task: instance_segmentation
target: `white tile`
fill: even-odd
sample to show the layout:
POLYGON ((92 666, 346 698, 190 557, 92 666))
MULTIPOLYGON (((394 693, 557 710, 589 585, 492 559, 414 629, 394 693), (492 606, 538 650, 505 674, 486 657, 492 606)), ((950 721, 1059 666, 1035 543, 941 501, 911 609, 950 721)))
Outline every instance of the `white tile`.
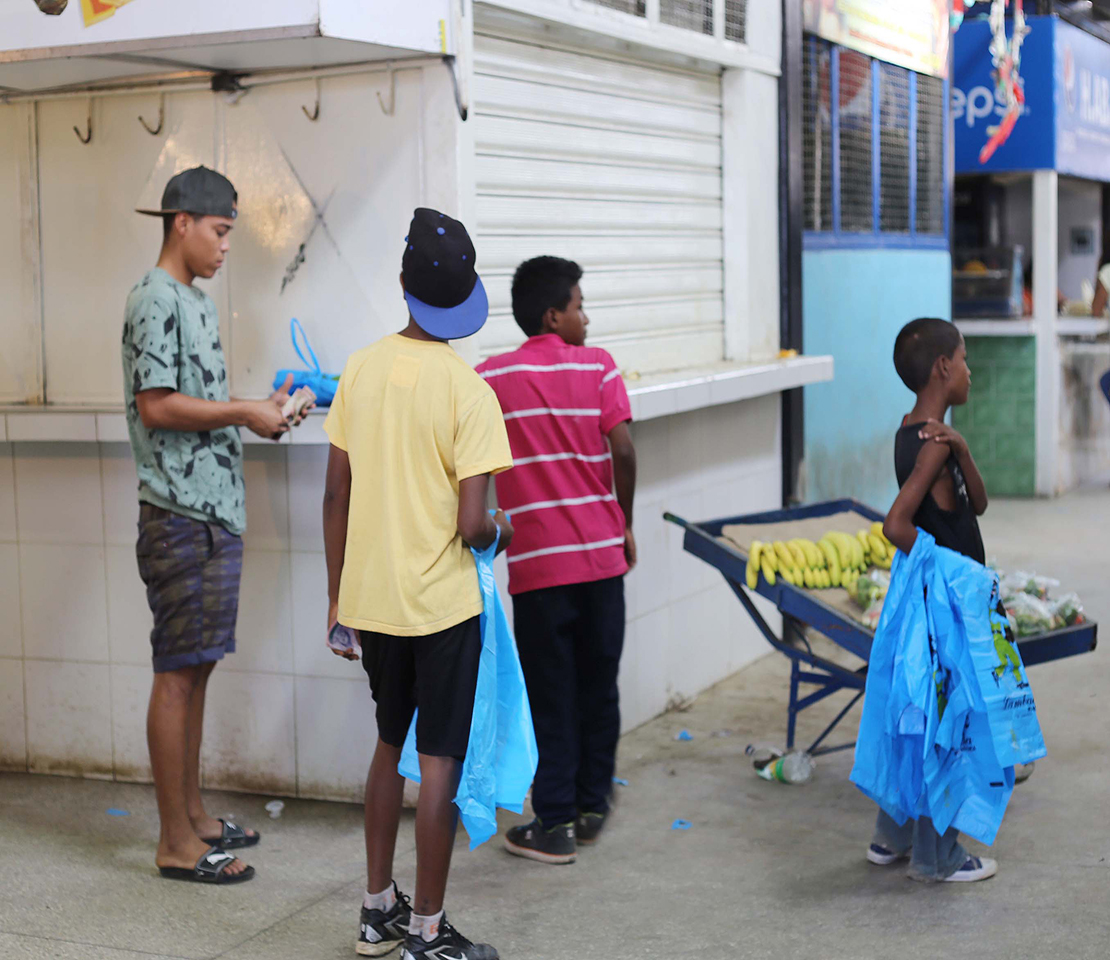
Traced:
POLYGON ((702 483, 700 474, 702 467, 705 444, 705 432, 703 423, 705 416, 704 411, 696 411, 669 418, 670 436, 669 450, 670 462, 668 483, 670 491, 684 492, 701 487, 702 483))
POLYGON ((98 545, 104 541, 102 514, 99 451, 93 444, 53 444, 16 445, 14 458, 17 495, 17 514, 20 542, 98 545))
POLYGON ((102 664, 85 664, 28 660, 24 664, 27 704, 27 739, 30 772, 108 778, 112 775, 111 713, 109 689, 109 667, 102 664))
POLYGON ((295 551, 320 552, 324 550, 322 527, 322 503, 328 456, 328 446, 292 446, 285 451, 288 459, 288 488, 291 549, 295 551))
POLYGON ((288 551, 290 528, 288 486, 286 476, 286 448, 273 445, 245 449, 244 474, 246 490, 247 530, 243 541, 248 550, 288 551))
POLYGON ((152 778, 146 732, 146 720, 153 675, 150 666, 113 665, 110 669, 111 677, 111 712, 114 758, 114 774, 117 779, 133 782, 150 782, 152 778))
POLYGON ((634 525, 638 554, 638 566, 629 576, 634 582, 633 590, 635 606, 628 616, 633 618, 664 606, 669 600, 672 555, 667 530, 668 524, 663 520, 664 504, 658 501, 637 504, 634 525))
POLYGON ((27 771, 26 735, 24 705, 23 666, 22 661, 0 659, 0 771, 27 771))
POLYGON ((99 546, 66 546, 24 543, 20 545, 20 579, 24 649, 26 657, 43 657, 62 660, 108 662, 105 555, 104 548, 99 546))
POLYGON ((636 660, 639 680, 639 708, 648 717, 654 716, 664 710, 673 688, 668 679, 668 653, 671 642, 671 612, 669 607, 664 607, 636 620, 635 638, 638 648, 636 660))
POLYGON ((139 511, 138 482, 135 465, 129 445, 114 443, 100 444, 105 542, 110 545, 127 546, 134 548, 137 538, 137 527, 139 511))
POLYGON ((129 443, 130 438, 126 414, 97 413, 95 418, 96 426, 96 437, 99 442, 129 443))
POLYGON ((55 413, 55 412, 40 411, 7 414, 7 433, 9 441, 54 442, 95 442, 96 436, 95 413, 55 413))
POLYGON ((21 630, 19 587, 20 578, 19 565, 19 551, 16 544, 8 543, 0 543, 0 657, 20 658, 23 654, 21 630))
POLYGON ((0 443, 0 541, 13 542, 17 539, 14 468, 12 453, 13 449, 12 445, 8 443, 0 443))
POLYGON ((149 673, 151 665, 151 653, 150 636, 153 625, 153 618, 146 595, 146 590, 139 573, 134 546, 110 546, 105 548, 107 585, 108 642, 111 662, 115 664, 127 664, 146 667, 149 673))
POLYGON ((327 578, 323 555, 316 553, 293 553, 292 558, 292 640, 294 655, 294 673, 298 676, 328 677, 345 680, 366 678, 360 662, 347 660, 336 655, 326 646, 327 578))
POLYGON ((633 424, 633 439, 637 454, 637 483, 636 490, 637 500, 654 500, 664 498, 668 492, 670 473, 670 431, 667 425, 667 419, 633 424))
MULTIPOLYGON (((289 554, 249 550, 244 552, 243 567, 236 632, 236 652, 229 665, 237 670, 259 672, 291 674, 293 670, 291 579, 291 559, 289 554)), ((323 617, 327 618, 325 605, 323 617)))
POLYGON ((302 797, 358 802, 362 800, 366 776, 377 738, 373 701, 366 681, 297 677, 296 685, 297 794, 302 797))
POLYGON ((218 666, 213 672, 208 687, 206 703, 205 736, 202 746, 202 784, 205 789, 233 789, 261 793, 294 794, 296 785, 294 717, 294 682, 293 677, 244 673, 218 666))
POLYGON ((626 625, 624 645, 620 665, 618 680, 620 697, 621 728, 623 733, 641 724, 646 719, 640 706, 639 647, 637 641, 638 628, 635 622, 631 622, 626 625))
POLYGON ((655 390, 643 392, 637 392, 634 387, 630 397, 635 418, 639 421, 644 421, 660 417, 664 417, 674 414, 676 410, 676 394, 674 390, 655 390))
MULTIPOLYGON (((713 567, 684 549, 685 529, 675 524, 667 523, 666 532, 670 565, 669 597, 672 601, 682 599, 707 588, 719 574, 713 567)), ((673 494, 669 502, 669 508, 675 514, 689 521, 694 522, 706 519, 703 494, 699 489, 679 495, 673 494)))

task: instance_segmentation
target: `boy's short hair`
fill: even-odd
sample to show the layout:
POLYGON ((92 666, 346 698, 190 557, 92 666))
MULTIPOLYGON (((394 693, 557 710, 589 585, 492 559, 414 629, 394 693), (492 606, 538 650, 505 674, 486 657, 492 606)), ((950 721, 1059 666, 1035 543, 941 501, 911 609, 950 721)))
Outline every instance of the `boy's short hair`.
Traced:
POLYGON ((962 336, 954 324, 939 318, 917 318, 906 324, 896 338, 893 357, 896 370, 904 384, 916 394, 920 392, 929 381, 936 360, 942 356, 952 358, 962 342, 962 336))
POLYGON ((514 274, 511 293, 513 314, 517 323, 525 334, 530 337, 538 335, 542 331, 543 318, 547 310, 551 308, 562 310, 568 305, 573 287, 579 283, 584 272, 576 262, 553 256, 540 256, 521 263, 514 274))

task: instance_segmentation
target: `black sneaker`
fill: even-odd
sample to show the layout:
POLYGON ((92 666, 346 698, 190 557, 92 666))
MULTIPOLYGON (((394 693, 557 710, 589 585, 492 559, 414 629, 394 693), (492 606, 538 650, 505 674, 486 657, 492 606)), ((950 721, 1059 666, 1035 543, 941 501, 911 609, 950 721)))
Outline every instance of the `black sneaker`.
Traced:
POLYGON ((514 855, 550 864, 569 864, 576 860, 576 843, 575 824, 571 822, 560 824, 546 829, 537 817, 532 823, 511 828, 506 835, 505 844, 507 851, 514 855))
POLYGON ((411 919, 411 900, 400 892, 394 882, 394 890, 397 900, 393 907, 388 911, 374 910, 362 907, 360 917, 360 930, 356 948, 357 953, 362 956, 381 957, 391 952, 403 943, 407 935, 411 919))
POLYGON ((418 935, 408 934, 405 939, 401 960, 499 960, 499 955, 496 949, 487 944, 474 944, 463 936, 448 923, 445 914, 440 923, 439 933, 433 941, 426 941, 418 935))
POLYGON ((578 844, 590 845, 596 843, 607 821, 608 813, 585 812, 579 814, 575 824, 576 840, 578 844))

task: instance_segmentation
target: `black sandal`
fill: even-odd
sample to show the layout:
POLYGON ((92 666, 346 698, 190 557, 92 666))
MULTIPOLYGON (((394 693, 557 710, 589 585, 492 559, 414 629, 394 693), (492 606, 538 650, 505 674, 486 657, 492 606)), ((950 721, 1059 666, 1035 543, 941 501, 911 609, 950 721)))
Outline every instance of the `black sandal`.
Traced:
POLYGON ((247 866, 245 870, 237 874, 225 875, 224 870, 237 858, 221 850, 218 846, 212 846, 197 862, 193 869, 177 867, 158 867, 162 878, 220 885, 239 883, 252 879, 256 872, 252 866, 247 866))
POLYGON ((222 835, 217 838, 200 838, 206 843, 224 850, 239 849, 255 846, 260 840, 260 834, 256 832, 253 836, 247 834, 243 828, 230 821, 219 818, 222 825, 222 835))

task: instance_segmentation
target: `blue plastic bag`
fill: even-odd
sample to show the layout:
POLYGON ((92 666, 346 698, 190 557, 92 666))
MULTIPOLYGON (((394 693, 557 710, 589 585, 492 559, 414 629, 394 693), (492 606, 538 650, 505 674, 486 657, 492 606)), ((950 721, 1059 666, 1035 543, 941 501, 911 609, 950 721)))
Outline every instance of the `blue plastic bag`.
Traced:
POLYGON ((316 406, 323 407, 330 406, 334 398, 340 376, 323 373, 315 354, 300 323, 296 318, 292 318, 290 328, 294 349, 302 361, 313 369, 308 370, 282 369, 276 373, 273 384, 274 391, 282 388, 288 375, 292 374, 295 378, 290 393, 302 387, 308 387, 316 396, 316 406), (311 360, 306 358, 298 341, 298 331, 311 360))
MULTIPOLYGON (((497 833, 496 807, 520 814, 539 759, 528 697, 515 641, 498 592, 493 570, 499 534, 493 545, 481 552, 471 549, 475 558, 484 607, 481 617, 482 644, 469 741, 455 801, 473 850, 497 833)), ((413 716, 397 771, 417 783, 421 781, 415 734, 417 719, 413 716)))

